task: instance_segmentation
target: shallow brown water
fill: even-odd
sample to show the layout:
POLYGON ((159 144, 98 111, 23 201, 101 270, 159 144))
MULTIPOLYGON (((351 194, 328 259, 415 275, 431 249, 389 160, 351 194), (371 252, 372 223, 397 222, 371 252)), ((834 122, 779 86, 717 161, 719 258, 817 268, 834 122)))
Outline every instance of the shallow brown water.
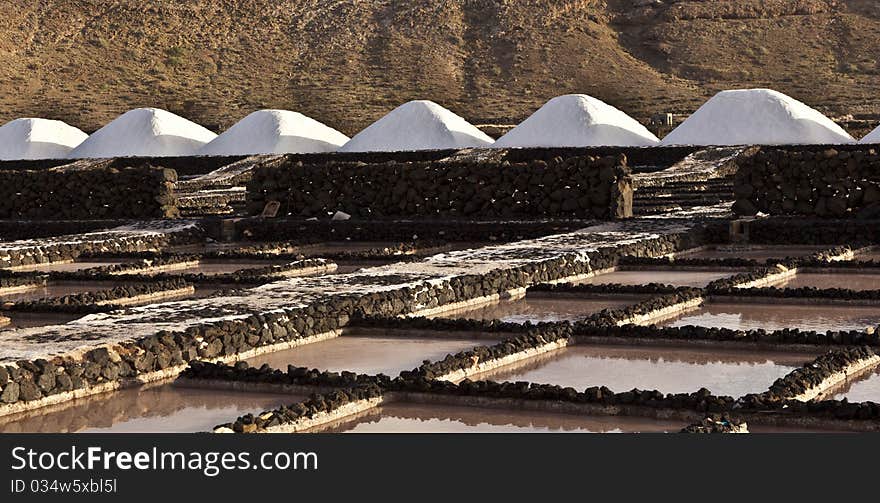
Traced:
POLYGON ((84 314, 46 313, 33 313, 10 311, 0 312, 0 315, 11 319, 11 323, 7 325, 0 327, 0 330, 9 330, 13 329, 57 325, 66 323, 84 316, 84 314))
POLYGON ((540 433, 545 432, 560 433, 564 432, 577 433, 605 432, 609 433, 634 432, 677 432, 685 426, 682 422, 675 421, 622 417, 586 416, 515 410, 503 410, 454 406, 426 405, 401 403, 382 406, 376 409, 373 413, 322 431, 329 432, 364 433, 540 433))
POLYGON ((510 301, 506 301, 470 310, 462 310, 441 314, 437 318, 462 318, 480 320, 489 320, 498 319, 505 322, 521 323, 528 321, 535 323, 540 322, 563 321, 578 321, 586 319, 591 315, 604 309, 616 309, 635 304, 646 298, 639 296, 621 296, 616 298, 577 299, 561 297, 554 298, 527 296, 526 298, 510 301))
POLYGON ((90 268, 101 267, 120 264, 130 262, 135 262, 135 259, 102 259, 100 260, 78 260, 72 263, 40 264, 36 264, 18 269, 18 271, 62 272, 72 272, 90 268))
POLYGON ((579 345, 566 348, 518 365, 479 375, 473 378, 505 382, 525 381, 544 384, 553 384, 582 390, 594 386, 606 386, 616 392, 630 391, 634 388, 645 390, 658 390, 664 393, 689 393, 705 387, 717 395, 741 396, 753 392, 763 392, 778 378, 787 374, 796 367, 813 359, 816 355, 767 352, 758 352, 718 349, 664 348, 579 345))
POLYGON ((572 284, 609 284, 640 285, 652 283, 658 283, 679 286, 704 287, 713 281, 737 274, 737 272, 725 271, 680 271, 658 270, 640 270, 638 271, 617 271, 596 276, 575 282, 572 284))
POLYGON ((880 309, 872 306, 834 306, 734 303, 710 303, 672 319, 658 323, 658 325, 677 327, 691 325, 746 330, 762 328, 766 330, 776 330, 786 328, 794 328, 824 332, 830 330, 860 330, 880 324, 880 309))
POLYGON ((826 274, 822 273, 798 273, 792 278, 784 282, 773 285, 779 288, 794 288, 811 287, 823 289, 839 288, 844 289, 850 289, 859 291, 872 290, 880 290, 880 274, 865 274, 843 273, 826 274))
POLYGON ((54 411, 37 410, 21 415, 0 418, 0 433, 34 432, 46 433, 57 432, 156 433, 177 433, 209 431, 216 425, 229 422, 246 413, 258 413, 285 404, 289 405, 304 400, 303 396, 276 394, 246 393, 180 388, 166 384, 147 388, 127 389, 74 401, 66 409, 54 411))
POLYGON ((291 262, 287 260, 219 260, 203 260, 197 265, 185 268, 164 270, 160 271, 149 271, 144 274, 152 275, 161 273, 174 275, 191 274, 215 275, 232 273, 240 270, 261 268, 276 265, 282 265, 291 262))
POLYGON ((840 400, 844 398, 851 402, 860 402, 871 401, 876 403, 880 403, 880 367, 874 371, 856 380, 849 383, 842 387, 834 394, 832 398, 840 400))
POLYGON ((133 284, 128 282, 92 281, 87 282, 79 281, 59 281, 55 282, 51 282, 45 287, 30 289, 12 294, 4 295, 0 295, 0 302, 16 302, 31 301, 51 297, 57 297, 81 293, 108 290, 118 286, 133 284))
POLYGON ((421 365, 424 360, 442 359, 448 354, 470 349, 477 346, 494 343, 490 341, 472 339, 416 338, 344 335, 344 336, 287 350, 255 357, 246 361, 253 366, 259 366, 267 362, 273 368, 285 370, 288 365, 334 371, 349 371, 366 374, 376 374, 381 373, 394 377, 404 370, 411 370, 421 365))
POLYGON ((739 258, 763 261, 771 258, 778 259, 790 257, 803 257, 830 248, 830 246, 776 247, 772 246, 760 247, 738 247, 731 246, 727 247, 717 247, 699 251, 691 252, 686 251, 678 254, 677 258, 688 259, 690 258, 699 259, 703 258, 712 259, 739 258))

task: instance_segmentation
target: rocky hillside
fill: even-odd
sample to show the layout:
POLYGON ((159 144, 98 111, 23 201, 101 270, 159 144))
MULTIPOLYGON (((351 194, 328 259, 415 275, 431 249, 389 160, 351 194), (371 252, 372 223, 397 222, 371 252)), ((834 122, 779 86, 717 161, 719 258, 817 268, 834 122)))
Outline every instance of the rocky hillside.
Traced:
POLYGON ((132 106, 159 106, 189 117, 214 129, 225 127, 254 109, 272 107, 300 110, 351 135, 399 103, 414 98, 434 99, 477 123, 510 123, 526 116, 549 97, 570 92, 587 92, 625 109, 642 120, 659 111, 689 112, 718 89, 748 86, 770 86, 834 114, 880 113, 880 3, 873 0, 446 0, 16 0, 0 2, 0 121, 28 115, 59 118, 90 131, 132 106))

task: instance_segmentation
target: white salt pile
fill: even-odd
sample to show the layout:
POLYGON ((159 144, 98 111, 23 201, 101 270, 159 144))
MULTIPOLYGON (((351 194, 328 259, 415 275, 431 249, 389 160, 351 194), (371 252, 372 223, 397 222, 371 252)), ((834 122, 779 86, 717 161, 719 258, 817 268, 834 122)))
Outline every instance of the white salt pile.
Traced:
POLYGON ((432 101, 410 101, 403 104, 356 135, 339 150, 343 152, 396 151, 428 150, 435 149, 451 149, 490 146, 494 141, 487 135, 461 117, 432 101))
POLYGON ((250 114, 231 127, 200 150, 199 155, 241 155, 332 152, 337 150, 350 139, 344 134, 300 113, 284 110, 260 110, 250 114))
POLYGON ((659 139, 640 123, 618 109, 590 96, 581 94, 573 94, 553 98, 532 115, 497 141, 493 146, 501 148, 532 147, 575 147, 598 146, 651 146, 659 143, 659 139))
POLYGON ((864 144, 880 144, 880 127, 878 127, 859 141, 864 144))
POLYGON ((662 145, 760 145, 803 144, 837 144, 854 142, 853 138, 839 126, 821 113, 786 95, 769 89, 725 90, 710 99, 682 124, 663 139, 662 145))
POLYGON ((141 156, 182 156, 193 155, 206 144, 218 136, 202 126, 164 110, 152 108, 140 108, 126 112, 93 134, 68 155, 72 158, 95 158, 141 156))
POLYGON ((61 121, 38 118, 20 118, 7 123, 0 128, 0 160, 57 159, 66 157, 72 149, 82 143, 88 136, 82 131, 61 121))

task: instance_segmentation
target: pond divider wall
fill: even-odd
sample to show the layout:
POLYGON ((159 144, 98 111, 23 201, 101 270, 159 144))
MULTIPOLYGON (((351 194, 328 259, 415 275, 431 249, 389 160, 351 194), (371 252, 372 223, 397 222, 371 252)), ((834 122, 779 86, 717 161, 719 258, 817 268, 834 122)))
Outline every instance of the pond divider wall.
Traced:
POLYGON ((42 219, 47 220, 149 218, 166 218, 178 216, 177 200, 173 187, 177 179, 175 171, 146 164, 121 167, 110 166, 111 161, 96 161, 91 163, 78 163, 42 170, 0 170, 0 218, 13 219, 42 219))
POLYGON ((556 217, 611 219, 632 217, 632 182, 625 155, 598 157, 584 156, 516 163, 501 161, 496 157, 466 159, 453 157, 445 160, 428 162, 392 162, 367 164, 360 162, 328 162, 321 165, 290 161, 256 167, 248 187, 248 212, 252 215, 260 214, 268 202, 277 201, 280 205, 279 216, 324 217, 338 210, 359 218, 404 217, 424 218, 429 217, 473 218, 556 217))
POLYGON ((752 154, 740 156, 737 161, 739 166, 734 183, 736 199, 733 210, 742 215, 754 215, 759 212, 774 215, 802 215, 837 218, 851 217, 880 219, 880 156, 876 147, 866 146, 846 146, 824 147, 796 146, 792 147, 764 147, 754 150, 752 154))

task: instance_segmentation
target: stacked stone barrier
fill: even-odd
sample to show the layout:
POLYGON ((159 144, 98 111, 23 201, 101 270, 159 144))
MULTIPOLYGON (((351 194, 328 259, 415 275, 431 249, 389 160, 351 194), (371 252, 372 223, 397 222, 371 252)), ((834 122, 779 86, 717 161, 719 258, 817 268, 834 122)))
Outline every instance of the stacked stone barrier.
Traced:
POLYGON ((48 278, 47 275, 35 273, 18 273, 6 270, 0 269, 0 290, 24 287, 31 287, 36 288, 46 286, 48 278))
POLYGON ((753 215, 760 212, 772 215, 802 215, 832 218, 850 218, 873 219, 880 218, 880 155, 874 147, 865 146, 853 147, 799 147, 763 147, 752 154, 738 157, 738 171, 735 177, 734 188, 736 199, 733 210, 742 215, 753 215))
POLYGON ((190 283, 203 284, 260 284, 278 280, 285 275, 295 275, 300 270, 306 274, 313 270, 322 271, 335 269, 335 263, 324 259, 307 259, 295 260, 285 264, 272 264, 261 267, 247 268, 227 273, 215 274, 176 272, 171 271, 150 273, 145 270, 190 262, 199 262, 204 255, 175 255, 167 256, 159 255, 154 259, 144 259, 138 262, 97 267, 75 271, 53 272, 47 273, 50 279, 55 280, 118 281, 120 280, 146 282, 183 280, 190 283))
POLYGON ((632 217, 632 182, 624 155, 597 158, 588 156, 517 163, 486 161, 458 161, 367 164, 351 162, 330 162, 323 164, 284 163, 256 168, 248 188, 248 213, 259 215, 269 201, 280 202, 279 214, 303 217, 324 217, 338 211, 360 218, 417 217, 477 218, 556 217, 611 219, 632 217))
POLYGON ((756 244, 825 245, 830 243, 871 244, 880 244, 880 218, 868 220, 820 218, 802 216, 796 217, 775 217, 768 218, 762 218, 749 222, 749 242, 756 244))
POLYGON ((116 167, 104 165, 88 166, 64 166, 42 170, 0 170, 0 218, 13 219, 36 219, 53 220, 142 218, 169 218, 178 216, 177 200, 173 187, 178 175, 172 170, 142 164, 123 167, 116 167))
POLYGON ((875 352, 868 346, 854 346, 834 350, 820 356, 805 365, 794 370, 787 375, 778 379, 771 385, 770 389, 761 396, 760 400, 764 402, 784 402, 792 399, 818 386, 826 379, 838 373, 845 372, 850 365, 876 356, 875 352))
POLYGON ((182 279, 176 278, 164 280, 155 280, 149 283, 134 284, 117 286, 110 289, 85 292, 57 297, 51 297, 29 301, 21 301, 4 304, 3 309, 11 311, 34 312, 94 313, 107 312, 120 308, 117 301, 138 297, 182 290, 193 285, 182 279))
POLYGON ((589 221, 576 220, 562 221, 505 221, 503 225, 493 222, 447 220, 418 220, 376 221, 357 219, 342 221, 313 221, 289 218, 246 218, 237 222, 236 233, 249 240, 270 241, 286 239, 298 244, 312 244, 331 241, 396 241, 420 244, 424 241, 433 242, 443 241, 448 242, 504 242, 534 238, 573 231, 588 225, 589 221), (304 236, 308 236, 308 241, 303 241, 304 236))

